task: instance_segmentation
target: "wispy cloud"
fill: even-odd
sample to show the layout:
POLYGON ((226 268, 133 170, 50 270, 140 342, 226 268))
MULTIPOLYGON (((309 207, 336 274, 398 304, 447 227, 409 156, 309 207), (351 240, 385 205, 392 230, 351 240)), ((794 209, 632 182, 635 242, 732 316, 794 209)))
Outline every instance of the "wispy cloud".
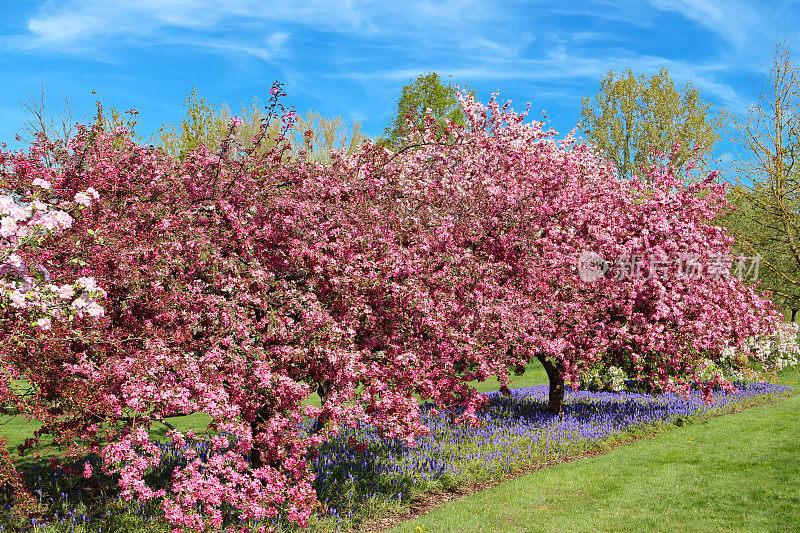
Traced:
POLYGON ((568 53, 565 47, 560 46, 548 53, 546 58, 533 60, 521 58, 500 62, 469 66, 456 66, 444 63, 431 65, 345 74, 350 77, 364 81, 377 79, 404 83, 426 70, 449 74, 459 80, 491 81, 502 82, 513 81, 546 83, 550 84, 573 80, 578 81, 582 80, 584 85, 595 83, 610 70, 620 71, 629 67, 636 73, 654 74, 663 66, 667 67, 677 87, 689 83, 699 88, 707 95, 715 98, 736 109, 743 109, 745 102, 731 85, 715 80, 715 73, 725 70, 724 64, 694 64, 652 56, 634 56, 584 57, 568 53))
POLYGON ((227 52, 248 54, 267 61, 272 61, 283 52, 285 45, 289 39, 290 34, 286 32, 276 32, 264 40, 264 45, 260 46, 249 44, 244 44, 230 40, 211 39, 197 40, 185 40, 182 44, 208 48, 227 52))
POLYGON ((763 36, 764 30, 763 8, 759 9, 758 3, 750 4, 737 0, 727 0, 723 2, 717 2, 710 0, 650 0, 653 5, 659 9, 667 11, 674 11, 722 38, 729 44, 742 48, 746 47, 753 38, 763 36))

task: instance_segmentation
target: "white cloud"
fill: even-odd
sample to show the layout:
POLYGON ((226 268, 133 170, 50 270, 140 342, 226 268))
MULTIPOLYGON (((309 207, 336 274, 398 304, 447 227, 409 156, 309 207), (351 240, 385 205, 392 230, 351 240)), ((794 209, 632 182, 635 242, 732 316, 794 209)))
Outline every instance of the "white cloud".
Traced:
POLYGON ((50 45, 57 46, 61 44, 89 38, 103 32, 105 25, 102 17, 91 13, 66 13, 55 16, 31 19, 28 23, 28 28, 32 35, 43 45, 50 45))
POLYGON ((265 2, 261 0, 108 0, 62 0, 45 2, 28 22, 27 47, 77 47, 82 42, 102 35, 124 37, 150 35, 168 29, 200 30, 241 25, 293 23, 315 28, 373 36, 386 33, 402 32, 404 28, 421 27, 457 30, 462 26, 465 35, 470 31, 466 26, 490 19, 490 15, 477 0, 449 0, 443 3, 424 0, 413 0, 404 3, 345 0, 311 0, 291 2, 265 2))

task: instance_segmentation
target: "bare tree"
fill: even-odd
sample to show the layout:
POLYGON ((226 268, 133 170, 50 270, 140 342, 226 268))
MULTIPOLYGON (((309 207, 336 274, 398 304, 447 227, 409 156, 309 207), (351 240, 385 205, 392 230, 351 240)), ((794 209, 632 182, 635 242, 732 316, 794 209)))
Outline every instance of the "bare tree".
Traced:
MULTIPOLYGON (((63 103, 60 109, 55 111, 48 106, 44 85, 42 85, 39 95, 29 95, 25 101, 18 102, 25 116, 25 120, 20 137, 21 141, 31 144, 38 138, 42 138, 54 144, 57 148, 64 149, 68 140, 75 131, 78 122, 84 120, 85 116, 76 121, 75 116, 75 106, 68 98, 62 95, 63 103)), ((56 155, 47 151, 44 156, 49 167, 55 164, 56 155)))

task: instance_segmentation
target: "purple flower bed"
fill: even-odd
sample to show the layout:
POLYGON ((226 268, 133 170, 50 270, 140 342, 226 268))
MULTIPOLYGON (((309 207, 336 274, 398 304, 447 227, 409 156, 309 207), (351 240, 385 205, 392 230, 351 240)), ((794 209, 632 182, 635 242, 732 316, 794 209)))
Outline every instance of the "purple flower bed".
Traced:
MULTIPOLYGON (((716 392, 713 405, 705 405, 698 392, 687 399, 673 394, 656 396, 631 392, 611 393, 567 390, 563 416, 553 416, 546 410, 547 386, 513 389, 507 398, 498 392, 486 393, 490 405, 479 415, 485 426, 478 428, 451 424, 447 413, 430 416, 431 404, 422 405, 423 421, 432 431, 412 449, 399 441, 382 440, 371 426, 348 427, 323 447, 313 463, 319 497, 329 508, 323 516, 333 528, 352 519, 377 502, 404 502, 415 492, 435 487, 453 486, 462 481, 495 477, 555 455, 576 454, 596 448, 604 440, 616 437, 632 428, 669 423, 748 404, 752 399, 789 392, 791 387, 766 383, 737 383, 738 394, 716 392), (366 445, 365 451, 357 452, 350 443, 352 437, 366 445)), ((64 475, 62 470, 32 465, 22 470, 25 481, 53 513, 45 520, 40 519, 24 529, 0 523, 0 532, 16 530, 39 531, 71 531, 79 525, 86 531, 99 531, 119 528, 121 523, 133 525, 153 521, 159 512, 157 503, 121 502, 113 490, 94 492, 89 502, 86 497, 87 481, 78 475, 64 475)), ((184 460, 182 451, 160 443, 163 453, 161 467, 147 479, 152 488, 167 487, 174 467, 184 460)), ((235 510, 229 510, 225 520, 232 525, 240 525, 235 510)), ((200 457, 208 457, 209 448, 199 444, 196 449, 200 457)), ((92 487, 97 489, 97 480, 111 488, 111 480, 96 479, 92 487)), ((308 431, 315 421, 307 421, 305 426, 308 431)))
POLYGON ((628 392, 611 393, 567 390, 563 416, 552 415, 546 409, 548 389, 546 385, 511 390, 508 398, 498 392, 486 393, 490 405, 479 415, 485 426, 481 428, 450 424, 446 412, 434 417, 429 416, 430 404, 423 405, 423 421, 432 431, 412 449, 397 441, 382 441, 372 428, 364 426, 345 430, 323 450, 314 462, 320 499, 333 506, 328 513, 335 517, 350 518, 353 512, 335 509, 343 494, 350 492, 348 502, 362 502, 377 497, 388 497, 403 501, 416 489, 440 480, 455 484, 466 476, 493 477, 556 453, 563 454, 578 453, 605 439, 611 438, 635 427, 673 422, 678 418, 687 418, 746 404, 751 399, 790 391, 791 387, 766 383, 737 383, 738 394, 716 392, 713 405, 706 405, 697 392, 687 399, 675 394, 654 395, 628 392), (348 444, 351 437, 369 445, 366 451, 358 453, 348 444))

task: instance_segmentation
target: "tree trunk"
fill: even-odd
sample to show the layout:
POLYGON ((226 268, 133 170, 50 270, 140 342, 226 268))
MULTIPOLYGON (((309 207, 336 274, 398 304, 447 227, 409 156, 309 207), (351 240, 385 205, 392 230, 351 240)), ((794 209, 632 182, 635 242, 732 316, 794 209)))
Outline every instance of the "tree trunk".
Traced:
POLYGON ((263 458, 260 449, 254 446, 251 451, 251 468, 255 470, 264 466, 263 458))
POLYGON ((537 354, 537 358, 543 365, 547 373, 549 380, 548 410, 551 414, 558 415, 562 414, 563 410, 565 386, 563 377, 557 368, 557 366, 543 355, 537 354))
POLYGON ((796 308, 791 308, 791 322, 795 322, 796 317, 798 309, 796 308))
MULTIPOLYGON (((324 409, 326 403, 332 394, 332 383, 325 381, 318 385, 317 389, 317 393, 320 398, 321 405, 324 409)), ((318 434, 324 427, 329 417, 327 412, 323 412, 318 418, 312 434, 318 434)))

